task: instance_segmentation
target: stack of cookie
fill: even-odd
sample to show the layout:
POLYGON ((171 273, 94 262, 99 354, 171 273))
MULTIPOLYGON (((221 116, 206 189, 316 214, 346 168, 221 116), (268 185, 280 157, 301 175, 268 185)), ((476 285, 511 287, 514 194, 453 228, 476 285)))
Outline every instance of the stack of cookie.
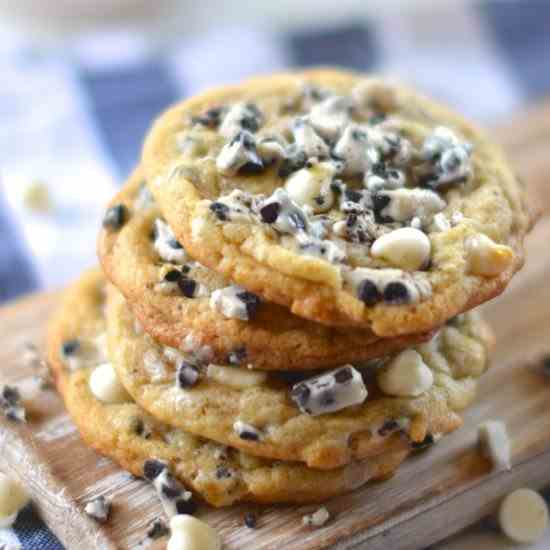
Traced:
MULTIPOLYGON (((412 90, 380 80, 333 69, 256 78, 240 85, 212 90, 179 104, 159 117, 145 141, 142 162, 107 209, 97 247, 103 271, 88 272, 71 288, 51 325, 49 358, 69 410, 87 442, 135 474, 156 480, 156 486, 183 484, 212 505, 221 506, 244 500, 270 503, 319 501, 390 475, 411 452, 430 446, 462 424, 461 412, 473 402, 478 377, 486 370, 492 339, 488 326, 471 309, 499 294, 522 264, 522 241, 530 223, 521 187, 500 151, 479 129, 412 90)), ((190 493, 180 490, 176 510, 190 510, 190 493)))

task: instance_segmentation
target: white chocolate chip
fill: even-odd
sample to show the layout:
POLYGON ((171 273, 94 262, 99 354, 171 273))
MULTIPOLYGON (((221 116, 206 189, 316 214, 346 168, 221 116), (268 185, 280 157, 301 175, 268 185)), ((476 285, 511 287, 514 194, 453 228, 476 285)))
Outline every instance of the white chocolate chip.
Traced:
POLYGON ((335 171, 331 162, 322 162, 310 168, 304 168, 294 173, 288 180, 285 185, 288 195, 292 201, 301 206, 309 206, 316 213, 322 212, 327 210, 334 204, 334 196, 333 191, 329 188, 335 171))
POLYGON ((111 500, 103 496, 99 496, 99 497, 87 503, 85 507, 85 513, 100 523, 105 523, 109 518, 111 510, 111 500))
POLYGON ((411 348, 402 352, 395 357, 390 362, 378 375, 377 380, 379 386, 384 393, 395 396, 404 397, 416 397, 423 394, 430 389, 434 381, 433 373, 424 362, 420 354, 411 348))
POLYGON ((89 387, 94 396, 103 402, 112 404, 123 403, 131 400, 128 394, 120 382, 116 373, 113 367, 110 363, 105 363, 95 368, 91 374, 89 380, 89 387))
POLYGON ((14 523, 20 510, 28 503, 29 497, 26 492, 20 484, 5 474, 0 471, 0 528, 8 528, 14 523))
POLYGON ((483 455, 490 459, 497 471, 511 469, 511 454, 510 443, 505 424, 501 421, 488 421, 478 425, 478 437, 483 455))
POLYGON ((167 545, 167 550, 221 550, 222 545, 221 538, 215 530, 200 520, 192 516, 180 514, 173 517, 170 521, 170 527, 171 535, 167 545))
POLYGON ((468 239, 465 244, 467 254, 468 268, 468 272, 472 274, 489 277, 493 277, 498 275, 507 269, 512 263, 514 256, 512 249, 508 246, 495 243, 492 239, 485 235, 480 233, 468 239))
POLYGON ((304 526, 319 527, 323 526, 330 518, 330 514, 326 508, 327 507, 321 507, 313 513, 302 517, 302 523, 304 526))
POLYGON ((210 378, 221 384, 240 389, 258 386, 265 382, 267 379, 267 372, 255 371, 238 367, 222 366, 211 364, 208 365, 206 373, 208 378, 210 378))
POLYGON ((426 265, 430 259, 431 249, 430 239, 421 231, 412 227, 403 227, 390 232, 379 237, 373 244, 371 248, 371 255, 375 258, 384 259, 394 266, 411 271, 415 271, 426 265))
POLYGON ((356 125, 348 125, 333 149, 336 156, 344 160, 344 174, 352 175, 361 174, 367 171, 370 166, 379 160, 379 156, 375 150, 369 147, 367 131, 356 125))
POLYGON ((532 544, 541 540, 548 525, 548 509, 545 501, 539 493, 527 488, 522 488, 514 491, 507 496, 501 504, 499 512, 499 523, 502 530, 510 539, 516 542, 524 544, 532 544))

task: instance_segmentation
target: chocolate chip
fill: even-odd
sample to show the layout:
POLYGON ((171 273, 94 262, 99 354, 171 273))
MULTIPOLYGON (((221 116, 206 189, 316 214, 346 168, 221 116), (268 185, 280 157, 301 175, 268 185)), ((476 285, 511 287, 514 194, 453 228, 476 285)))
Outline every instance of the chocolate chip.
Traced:
POLYGON ((384 301, 389 304, 397 305, 407 303, 409 300, 409 293, 407 287, 403 283, 399 282, 391 282, 385 287, 383 295, 384 301))
POLYGON ((399 425, 398 422, 392 419, 387 421, 379 428, 378 433, 380 436, 384 437, 395 431, 399 429, 399 425))
POLYGON ((257 517, 255 513, 251 512, 247 512, 244 516, 244 522, 245 526, 251 529, 255 529, 257 526, 257 517))
POLYGON ((62 355, 66 357, 69 356, 73 355, 79 351, 80 347, 80 342, 76 339, 71 339, 73 340, 68 340, 62 343, 61 350, 62 355))
POLYGON ((265 167, 263 163, 259 157, 256 159, 250 160, 238 169, 238 174, 245 175, 249 175, 258 174, 262 172, 265 167))
POLYGON ((169 282, 177 283, 181 278, 182 275, 180 271, 175 269, 167 272, 164 276, 164 281, 169 282))
POLYGON ((344 186, 344 183, 340 180, 333 180, 335 181, 331 182, 330 187, 331 191, 335 193, 336 194, 341 194, 343 190, 344 186))
POLYGON ((220 221, 228 221, 229 217, 230 210, 228 206, 222 203, 218 202, 211 203, 209 208, 216 216, 220 221))
POLYGON ((197 508, 196 502, 191 499, 187 500, 183 499, 178 499, 175 504, 177 514, 183 514, 192 515, 196 512, 197 508))
POLYGON ((371 281, 367 279, 363 279, 358 286, 357 291, 357 295, 359 299, 368 306, 372 306, 379 302, 382 298, 382 297, 376 285, 371 281))
POLYGON ((342 368, 337 371, 334 376, 336 382, 339 383, 344 383, 353 378, 353 374, 349 368, 342 368))
POLYGON ((244 440, 254 441, 258 441, 259 440, 259 436, 256 432, 245 430, 244 430, 239 433, 239 437, 244 440))
POLYGON ((112 207, 107 210, 104 216, 102 224, 104 228, 113 229, 120 229, 125 222, 126 221, 128 212, 126 208, 123 204, 119 204, 112 207))
POLYGON ((376 113, 368 119, 368 123, 371 125, 376 125, 386 120, 387 116, 385 113, 376 113))
POLYGON ((143 468, 143 475, 146 479, 150 481, 154 481, 163 471, 167 467, 164 463, 154 459, 149 459, 144 462, 143 468))
POLYGON ((177 372, 177 376, 178 386, 181 388, 185 388, 190 387, 196 384, 199 378, 199 372, 197 368, 193 365, 184 361, 178 366, 177 372))
POLYGON ((254 318, 261 303, 259 297, 252 293, 247 291, 243 291, 236 294, 237 298, 244 302, 246 306, 248 321, 254 318))
POLYGON ((189 298, 193 298, 197 287, 197 283, 192 279, 182 276, 176 281, 181 292, 185 297, 189 298))
POLYGON ((216 107, 208 110, 201 115, 193 117, 191 120, 193 124, 199 124, 211 129, 217 128, 221 122, 221 116, 223 112, 223 107, 216 107))
POLYGON ((280 203, 276 202, 272 202, 263 206, 259 211, 261 217, 263 222, 270 224, 274 223, 277 219, 280 213, 281 207, 280 203))
POLYGON ((147 537, 153 540, 166 536, 170 533, 169 529, 162 519, 156 518, 152 523, 147 532, 147 537))
POLYGON ((546 372, 550 373, 550 355, 546 355, 548 356, 543 357, 541 363, 543 368, 546 372))

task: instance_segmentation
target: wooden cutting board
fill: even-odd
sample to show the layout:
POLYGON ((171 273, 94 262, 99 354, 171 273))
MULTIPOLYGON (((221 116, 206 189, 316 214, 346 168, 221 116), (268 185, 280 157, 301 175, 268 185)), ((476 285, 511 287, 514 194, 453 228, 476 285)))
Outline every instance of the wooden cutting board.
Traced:
MULTIPOLYGON (((528 264, 504 295, 484 308, 496 331, 498 342, 492 368, 483 379, 476 405, 467 412, 464 427, 429 451, 408 460, 391 480, 369 486, 326 503, 333 517, 325 527, 313 531, 301 527, 301 516, 317 508, 310 506, 253 507, 260 512, 259 527, 254 531, 243 526, 242 515, 252 507, 242 506, 219 510, 204 507, 199 515, 220 531, 227 549, 344 549, 359 548, 400 550, 422 548, 457 531, 492 512, 503 495, 519 486, 541 487, 550 484, 550 372, 544 374, 540 359, 550 348, 550 184, 546 183, 550 170, 550 104, 523 115, 496 134, 508 148, 544 216, 528 240, 528 264), (492 418, 506 420, 513 443, 513 470, 494 474, 475 448, 477 423, 492 418)), ((84 446, 56 394, 50 390, 31 404, 28 425, 19 425, 0 418, 0 469, 18 476, 28 488, 41 515, 68 549, 140 548, 150 521, 163 513, 149 484, 136 480, 84 446), (82 512, 82 503, 100 494, 113 495, 115 508, 111 522, 101 529, 82 512)), ((0 384, 25 382, 35 372, 22 361, 22 348, 27 341, 43 346, 44 326, 57 301, 57 294, 40 294, 23 299, 0 310, 0 384)), ((156 542, 149 548, 165 548, 165 539, 156 542)))

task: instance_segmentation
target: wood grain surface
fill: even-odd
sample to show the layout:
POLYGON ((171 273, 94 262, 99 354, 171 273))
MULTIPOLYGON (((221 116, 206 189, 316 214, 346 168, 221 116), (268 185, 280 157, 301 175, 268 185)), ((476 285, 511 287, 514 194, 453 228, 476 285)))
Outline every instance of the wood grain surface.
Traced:
MULTIPOLYGON (((492 368, 482 381, 476 405, 466 413, 464 427, 429 451, 408 460, 391 480, 369 486, 326 503, 333 519, 323 528, 312 531, 301 526, 301 516, 317 508, 310 506, 254 507, 260 514, 256 531, 244 527, 242 517, 248 506, 217 510, 204 506, 198 514, 221 532, 226 549, 268 549, 303 550, 328 548, 411 549, 426 547, 492 512, 503 495, 521 485, 540 487, 550 484, 550 374, 544 374, 539 358, 550 351, 550 203, 550 103, 517 117, 494 134, 507 148, 528 185, 533 202, 543 215, 528 241, 528 263, 504 295, 483 307, 497 334, 497 345, 492 368), (492 417, 506 420, 513 443, 513 470, 494 474, 475 448, 477 423, 492 417)), ((0 469, 17 475, 29 489, 40 514, 68 549, 141 548, 149 522, 163 513, 154 493, 147 483, 133 479, 110 461, 85 448, 54 391, 46 391, 29 405, 29 422, 23 426, 0 417, 0 469), (82 512, 84 503, 102 493, 114 497, 113 521, 101 528, 82 512)), ((40 294, 23 299, 0 310, 0 384, 24 382, 34 374, 33 368, 23 363, 21 350, 27 341, 43 346, 44 325, 57 301, 57 294, 40 294)), ((163 548, 167 539, 142 547, 163 548)))

